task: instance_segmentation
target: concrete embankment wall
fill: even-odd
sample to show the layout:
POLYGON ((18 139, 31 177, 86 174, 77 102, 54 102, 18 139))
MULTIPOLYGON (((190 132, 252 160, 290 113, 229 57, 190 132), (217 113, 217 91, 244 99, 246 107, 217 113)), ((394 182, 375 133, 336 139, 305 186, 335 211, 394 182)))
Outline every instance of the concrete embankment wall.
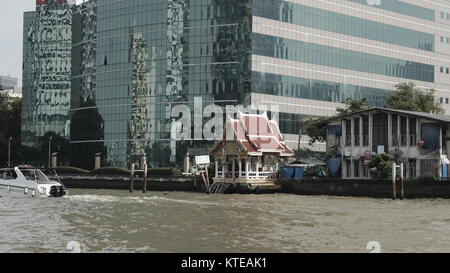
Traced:
MULTIPOLYGON (((131 181, 130 177, 118 176, 60 176, 61 182, 69 189, 101 189, 124 190, 129 190, 131 181)), ((202 191, 202 187, 200 179, 198 181, 193 177, 148 177, 147 190, 152 191, 187 191, 191 192, 202 191)), ((138 191, 143 189, 143 179, 136 179, 134 182, 134 190, 138 191)))
MULTIPOLYGON (((393 190, 392 183, 387 180, 352 180, 330 179, 319 180, 289 181, 281 182, 282 186, 281 192, 286 193, 305 195, 318 195, 341 196, 366 197, 385 198, 392 198, 393 194, 393 190)), ((450 181, 443 181, 423 182, 415 181, 413 182, 405 182, 404 187, 404 198, 450 198, 450 181)), ((400 186, 397 182, 397 197, 400 198, 400 186)))

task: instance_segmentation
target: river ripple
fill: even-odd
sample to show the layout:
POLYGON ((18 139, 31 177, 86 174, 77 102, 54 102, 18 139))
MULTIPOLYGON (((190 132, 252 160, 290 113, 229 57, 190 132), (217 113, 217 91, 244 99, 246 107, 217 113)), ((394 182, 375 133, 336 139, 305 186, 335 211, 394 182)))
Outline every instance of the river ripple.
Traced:
POLYGON ((80 242, 83 252, 292 252, 368 252, 366 247, 369 241, 379 241, 382 252, 450 252, 450 200, 436 199, 427 199, 396 201, 385 199, 349 198, 316 196, 312 197, 280 194, 266 195, 207 195, 192 193, 135 193, 131 195, 124 191, 93 190, 71 190, 69 197, 58 199, 36 199, 0 198, 0 252, 67 252, 67 244, 72 241, 80 242))

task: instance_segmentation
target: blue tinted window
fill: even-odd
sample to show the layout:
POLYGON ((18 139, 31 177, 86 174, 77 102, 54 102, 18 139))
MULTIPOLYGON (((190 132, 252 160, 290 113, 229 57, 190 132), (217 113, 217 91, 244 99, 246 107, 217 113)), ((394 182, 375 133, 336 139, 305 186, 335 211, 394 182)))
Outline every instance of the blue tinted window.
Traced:
POLYGON ((363 0, 349 0, 349 1, 362 4, 367 5, 386 10, 406 15, 416 17, 422 19, 431 21, 435 21, 435 12, 434 10, 410 4, 395 0, 381 0, 377 1, 363 0))
POLYGON ((253 33, 253 54, 295 61, 334 67, 401 78, 417 80, 429 82, 434 82, 434 66, 426 64, 380 56, 337 48, 275 37, 261 34, 253 33))
POLYGON ((317 100, 341 103, 347 99, 347 98, 358 99, 366 98, 370 106, 385 106, 388 98, 394 91, 390 90, 380 89, 362 86, 351 85, 340 83, 301 78, 253 71, 252 74, 252 91, 258 93, 287 97, 317 100))
POLYGON ((261 0, 254 2, 253 12, 254 16, 258 16, 270 19, 323 30, 382 42, 429 51, 434 51, 435 38, 434 35, 426 33, 372 21, 356 17, 350 16, 328 11, 278 0, 261 0))

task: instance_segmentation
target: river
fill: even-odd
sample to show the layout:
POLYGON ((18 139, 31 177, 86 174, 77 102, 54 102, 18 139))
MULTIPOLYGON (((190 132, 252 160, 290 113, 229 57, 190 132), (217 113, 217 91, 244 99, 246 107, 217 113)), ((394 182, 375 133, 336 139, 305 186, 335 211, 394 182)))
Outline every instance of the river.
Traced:
POLYGON ((425 199, 398 201, 382 199, 287 195, 283 194, 261 195, 207 195, 195 193, 172 192, 168 193, 156 192, 130 194, 124 191, 96 190, 71 190, 68 197, 57 199, 43 199, 0 198, 0 252, 72 252, 66 247, 80 244, 81 252, 148 252, 152 253, 203 252, 278 252, 348 252, 367 253, 368 242, 378 242, 382 252, 450 252, 450 200, 436 199, 425 199))

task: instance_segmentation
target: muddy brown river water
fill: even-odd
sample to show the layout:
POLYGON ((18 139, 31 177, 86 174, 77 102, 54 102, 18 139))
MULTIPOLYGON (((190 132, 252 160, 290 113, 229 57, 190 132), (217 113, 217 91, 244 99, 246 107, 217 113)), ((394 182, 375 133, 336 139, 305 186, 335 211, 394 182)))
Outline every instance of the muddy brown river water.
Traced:
POLYGON ((317 196, 313 197, 281 194, 265 195, 209 195, 177 192, 171 193, 151 192, 146 194, 104 190, 71 190, 68 197, 59 199, 34 199, 0 198, 0 252, 72 252, 74 243, 80 245, 82 252, 241 252, 350 252, 367 253, 368 242, 378 242, 382 252, 450 252, 450 200, 436 199, 427 199, 396 201, 385 199, 351 198, 317 196))

